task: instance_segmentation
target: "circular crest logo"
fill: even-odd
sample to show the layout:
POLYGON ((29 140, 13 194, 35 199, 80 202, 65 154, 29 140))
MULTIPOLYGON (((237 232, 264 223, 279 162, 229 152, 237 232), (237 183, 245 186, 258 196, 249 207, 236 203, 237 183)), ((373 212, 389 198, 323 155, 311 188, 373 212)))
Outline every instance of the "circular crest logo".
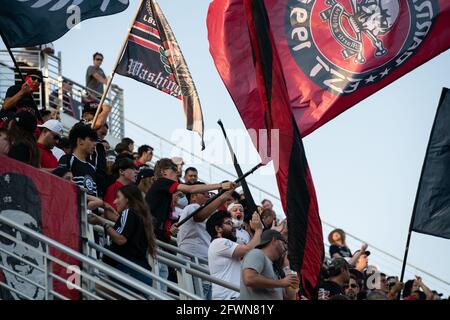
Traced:
POLYGON ((434 18, 438 13, 438 0, 289 0, 285 23, 289 49, 298 66, 317 85, 338 95, 345 95, 350 94, 358 89, 374 84, 388 76, 396 69, 400 67, 414 55, 431 30, 434 18))
POLYGON ((91 176, 87 175, 86 175, 84 180, 84 184, 89 194, 89 192, 93 192, 94 190, 94 186, 95 182, 93 180, 91 176))

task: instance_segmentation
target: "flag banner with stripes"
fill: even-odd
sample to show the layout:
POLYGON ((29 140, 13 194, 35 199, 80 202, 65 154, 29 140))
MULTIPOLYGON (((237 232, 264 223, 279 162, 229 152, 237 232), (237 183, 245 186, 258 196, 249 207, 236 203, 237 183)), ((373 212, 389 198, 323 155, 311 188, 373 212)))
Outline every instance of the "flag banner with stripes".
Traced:
POLYGON ((414 218, 412 230, 417 232, 444 238, 450 239, 450 178, 450 136, 450 89, 444 88, 440 99, 431 134, 423 166, 415 203, 413 215, 414 218))
MULTIPOLYGON (((270 30, 275 39, 275 43, 289 95, 290 105, 302 136, 305 136, 367 97, 444 51, 450 48, 450 1, 446 0, 262 0, 267 8, 270 30)), ((232 95, 235 99, 246 100, 249 92, 256 92, 252 59, 244 59, 251 53, 248 32, 245 27, 245 17, 242 12, 233 12, 232 21, 217 31, 227 45, 213 48, 221 65, 227 61, 240 72, 227 74, 224 82, 234 84, 232 95), (234 50, 220 50, 231 46, 234 50)), ((236 11, 245 0, 233 1, 236 11)))
POLYGON ((117 73, 146 84, 182 100, 186 121, 186 129, 200 133, 202 148, 204 148, 203 134, 204 128, 203 117, 199 98, 192 78, 180 49, 171 29, 164 15, 156 1, 152 0, 145 0, 142 4, 128 38, 128 42, 119 64, 116 69, 117 73))
MULTIPOLYGON (((210 50, 219 73, 224 81, 248 130, 259 130, 278 131, 279 139, 276 146, 271 144, 264 152, 278 148, 277 156, 273 156, 279 193, 288 222, 288 248, 290 267, 299 273, 301 282, 302 294, 310 298, 313 297, 324 255, 323 238, 315 190, 298 128, 290 106, 290 102, 280 60, 278 55, 274 37, 270 31, 267 12, 263 2, 258 0, 214 0, 210 6, 207 21, 210 50), (230 58, 238 56, 242 63, 250 68, 241 70, 240 64, 230 58), (248 82, 229 82, 230 77, 237 79, 242 75, 248 82), (242 42, 246 42, 245 46, 241 47, 242 42), (241 93, 247 90, 246 95, 241 93)), ((270 144, 269 132, 268 142, 254 141, 255 146, 261 151, 260 146, 270 144)), ((268 155, 260 153, 264 162, 268 155)))
POLYGON ((29 47, 49 43, 58 39, 79 23, 84 20, 96 17, 115 14, 124 11, 129 5, 129 0, 18 0, 0 0, 0 29, 7 41, 7 45, 12 48, 21 47, 29 47))

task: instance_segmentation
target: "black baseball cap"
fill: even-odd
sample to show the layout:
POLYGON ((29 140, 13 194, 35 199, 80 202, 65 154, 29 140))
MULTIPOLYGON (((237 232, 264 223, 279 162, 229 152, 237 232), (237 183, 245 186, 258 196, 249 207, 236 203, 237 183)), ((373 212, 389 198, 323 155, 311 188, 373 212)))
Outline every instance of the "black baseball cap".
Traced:
POLYGON ((43 76, 41 71, 37 69, 31 69, 27 72, 27 76, 34 76, 39 77, 41 81, 43 80, 43 76))
MULTIPOLYGON (((367 256, 368 256, 372 253, 371 252, 367 250, 363 253, 367 256)), ((362 250, 356 250, 354 254, 354 255, 360 252, 362 250)))
POLYGON ((37 120, 35 116, 29 112, 27 111, 22 111, 17 113, 16 113, 13 119, 14 119, 18 126, 24 130, 29 132, 33 134, 37 127, 37 120))
POLYGON ((286 241, 279 231, 278 233, 278 231, 271 229, 269 229, 262 232, 260 243, 255 247, 259 249, 261 248, 267 244, 274 238, 277 240, 279 240, 286 241))
POLYGON ((145 178, 152 177, 154 176, 154 170, 149 168, 141 168, 138 173, 136 179, 136 184, 139 184, 141 180, 145 178))
POLYGON ((100 102, 96 99, 84 99, 83 102, 83 113, 91 113, 95 114, 97 110, 99 103, 100 102))

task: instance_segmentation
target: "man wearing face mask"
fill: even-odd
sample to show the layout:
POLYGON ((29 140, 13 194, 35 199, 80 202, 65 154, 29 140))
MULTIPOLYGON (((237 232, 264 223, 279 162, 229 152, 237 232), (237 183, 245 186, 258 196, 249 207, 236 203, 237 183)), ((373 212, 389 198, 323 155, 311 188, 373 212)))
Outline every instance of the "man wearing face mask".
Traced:
POLYGON ((233 203, 228 206, 227 211, 230 212, 233 224, 233 226, 236 230, 236 235, 237 241, 235 241, 239 244, 246 244, 250 242, 251 238, 250 234, 245 230, 243 226, 244 222, 244 210, 242 205, 238 203, 233 203))
MULTIPOLYGON (((0 224, 0 230, 5 233, 10 235, 20 241, 24 242, 26 245, 8 239, 4 237, 0 236, 0 248, 4 251, 0 251, 0 263, 5 269, 0 269, 0 281, 4 283, 10 290, 0 286, 0 300, 19 300, 29 298, 37 300, 43 300, 45 294, 44 290, 29 282, 20 278, 6 270, 10 270, 27 279, 42 286, 45 284, 45 274, 33 266, 34 264, 44 269, 44 245, 40 242, 33 239, 21 232, 5 224, 0 224), (18 256, 30 263, 24 263, 15 258, 11 255, 6 254, 5 251, 18 256)), ((6 173, 0 177, 0 216, 5 217, 42 234, 41 209, 41 203, 38 191, 33 181, 29 178, 23 175, 16 173, 6 173)))

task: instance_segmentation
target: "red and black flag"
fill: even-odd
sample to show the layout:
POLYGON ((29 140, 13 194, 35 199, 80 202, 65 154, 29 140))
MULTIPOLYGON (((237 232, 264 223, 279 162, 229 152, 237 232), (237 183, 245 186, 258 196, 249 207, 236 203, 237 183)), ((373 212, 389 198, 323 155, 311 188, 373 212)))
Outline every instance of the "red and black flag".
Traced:
POLYGON ((119 64, 116 69, 117 73, 134 79, 171 95, 183 101, 183 106, 186 119, 186 129, 200 133, 202 141, 202 148, 204 148, 203 134, 204 128, 202 111, 195 85, 174 35, 163 13, 155 0, 144 0, 141 5, 128 37, 128 42, 119 64))
MULTIPOLYGON (((450 42, 450 1, 446 0, 262 0, 267 10, 269 27, 275 41, 274 46, 277 50, 286 84, 291 109, 294 115, 302 136, 305 136, 367 97, 449 48, 450 42)), ((216 0, 213 8, 225 1, 228 15, 233 9, 233 17, 226 17, 228 24, 215 32, 227 31, 216 36, 224 44, 212 50, 220 52, 220 48, 229 48, 216 60, 218 65, 224 67, 231 62, 231 69, 241 70, 238 74, 227 74, 225 82, 234 83, 238 88, 232 94, 235 99, 246 100, 249 92, 256 93, 252 60, 246 55, 251 52, 245 22, 245 15, 237 9, 243 6, 244 1, 216 0)))
MULTIPOLYGON (((266 9, 262 1, 252 0, 241 1, 237 0, 216 1, 210 5, 207 24, 209 33, 210 49, 217 68, 229 91, 248 130, 253 129, 258 131, 267 130, 269 155, 265 151, 260 155, 266 160, 270 156, 274 161, 278 186, 283 206, 288 218, 289 259, 292 269, 299 272, 305 296, 311 297, 317 282, 324 254, 322 230, 314 187, 299 131, 291 110, 289 99, 280 61, 270 28, 266 9), (248 69, 240 71, 233 58, 244 60, 248 69), (248 40, 249 46, 241 47, 234 42, 236 38, 248 40), (243 73, 249 80, 248 84, 238 80, 243 73), (271 142, 271 134, 278 136, 278 141, 271 142), (256 89, 247 91, 250 87, 256 89), (229 81, 232 77, 235 81, 229 81)), ((253 141, 260 151, 267 141, 253 141)))

